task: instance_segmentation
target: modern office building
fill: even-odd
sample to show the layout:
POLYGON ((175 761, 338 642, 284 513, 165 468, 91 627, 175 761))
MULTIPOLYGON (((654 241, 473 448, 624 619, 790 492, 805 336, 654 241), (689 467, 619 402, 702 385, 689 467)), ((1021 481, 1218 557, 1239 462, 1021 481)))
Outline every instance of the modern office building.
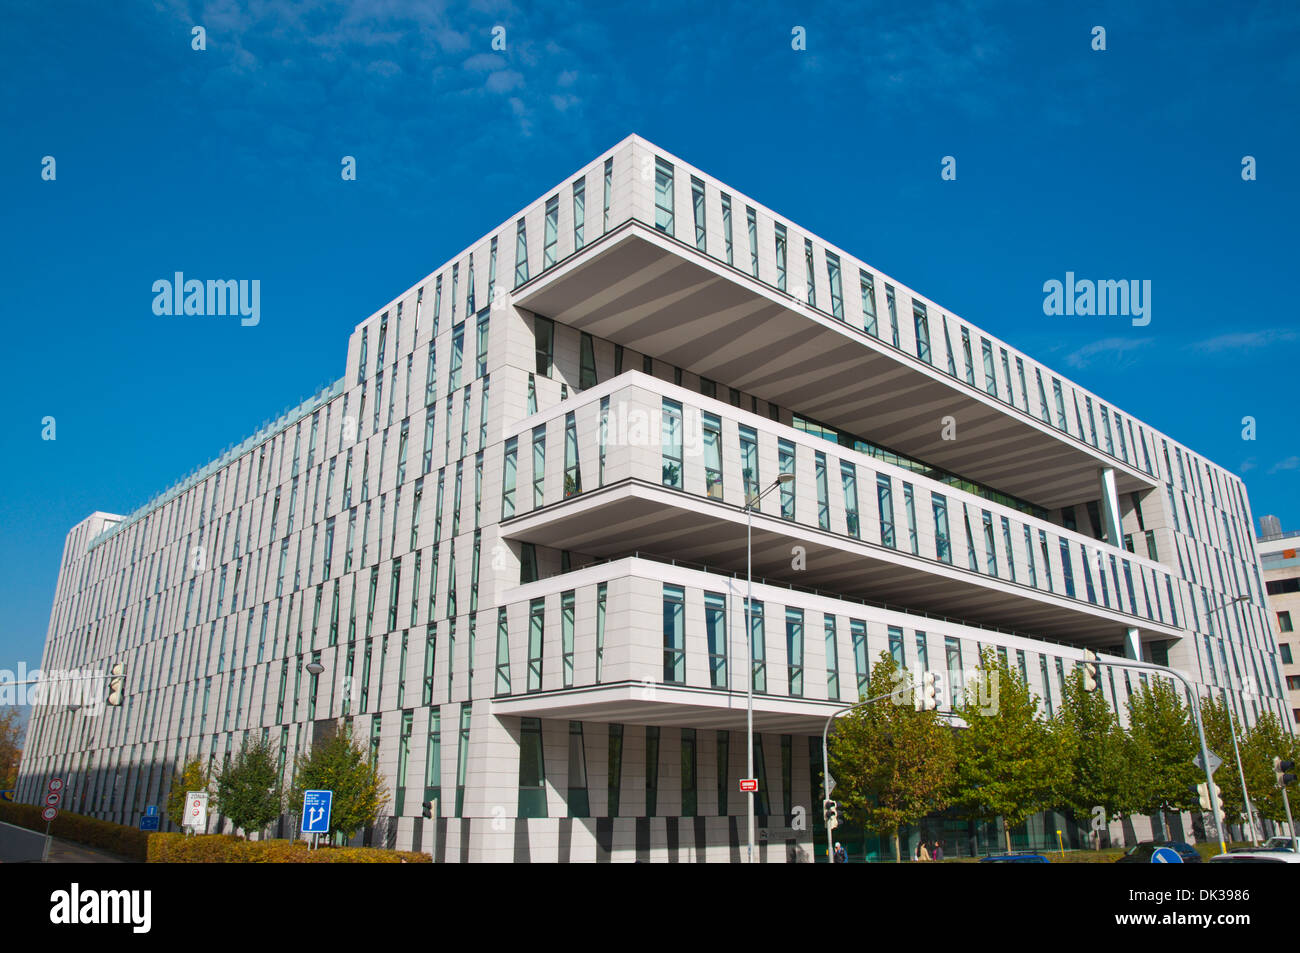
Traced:
MULTIPOLYGON (((249 736, 270 739, 285 763, 344 718, 391 781, 390 816, 365 835, 373 842, 433 851, 438 860, 739 861, 746 851, 746 678, 753 678, 759 860, 809 860, 820 815, 820 734, 827 714, 854 701, 879 653, 945 675, 947 706, 986 646, 1016 665, 1051 713, 1084 649, 1172 664, 1253 723, 1264 710, 1288 716, 1245 489, 1237 477, 942 306, 646 141, 631 135, 380 308, 351 334, 343 378, 127 517, 93 513, 68 534, 45 652, 45 668, 128 666, 127 704, 96 718, 50 707, 37 712, 22 768, 20 797, 37 800, 52 772, 67 776, 70 807, 123 823, 164 798, 174 764, 195 757, 217 766, 249 736), (746 671, 746 500, 788 472, 796 478, 766 496, 753 515, 752 669, 746 671), (421 818, 423 800, 437 801, 436 820, 421 818)), ((1102 690, 1120 712, 1144 675, 1107 672, 1102 690)), ((1117 840, 1149 835, 1141 819, 1111 828, 1117 840)), ((959 826, 947 834, 949 854, 964 849, 959 826)))
POLYGON ((1292 721, 1283 723, 1293 726, 1300 723, 1300 637, 1296 635, 1295 624, 1300 621, 1300 549, 1300 532, 1283 532, 1275 519, 1265 517, 1262 522, 1258 545, 1265 583, 1268 605, 1275 634, 1292 721))

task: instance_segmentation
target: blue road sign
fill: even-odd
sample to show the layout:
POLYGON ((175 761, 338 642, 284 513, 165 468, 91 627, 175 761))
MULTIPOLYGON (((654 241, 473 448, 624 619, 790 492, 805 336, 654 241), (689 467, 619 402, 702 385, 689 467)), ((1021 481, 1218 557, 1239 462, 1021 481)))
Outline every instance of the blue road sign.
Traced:
POLYGON ((146 809, 146 816, 151 817, 156 817, 158 813, 157 805, 148 805, 146 809))
POLYGON ((310 790, 304 792, 302 819, 302 833, 328 833, 330 829, 330 820, 333 792, 321 790, 310 790))
POLYGON ((1151 863, 1183 863, 1182 859, 1178 852, 1168 847, 1159 847, 1153 853, 1151 859, 1151 863))
POLYGON ((0 790, 0 800, 7 801, 13 801, 16 789, 9 789, 5 790, 0 790))
POLYGON ((156 815, 142 815, 140 818, 140 831, 159 831, 160 827, 160 818, 156 815))

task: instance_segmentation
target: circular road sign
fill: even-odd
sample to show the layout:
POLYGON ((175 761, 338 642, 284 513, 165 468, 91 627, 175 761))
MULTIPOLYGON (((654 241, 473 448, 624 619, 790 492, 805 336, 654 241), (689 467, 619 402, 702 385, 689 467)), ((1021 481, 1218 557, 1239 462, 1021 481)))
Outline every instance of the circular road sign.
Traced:
POLYGON ((58 793, 50 792, 45 799, 46 806, 55 807, 60 803, 61 797, 58 793))
POLYGON ((48 785, 48 790, 51 792, 56 792, 61 791, 64 785, 63 778, 56 777, 51 779, 48 785))
POLYGON ((52 821, 57 816, 58 812, 57 808, 50 806, 52 807, 46 807, 42 812, 42 818, 48 821, 52 821))
POLYGON ((1182 858, 1177 851, 1167 847, 1159 847, 1153 853, 1151 859, 1151 863, 1183 863, 1182 858))

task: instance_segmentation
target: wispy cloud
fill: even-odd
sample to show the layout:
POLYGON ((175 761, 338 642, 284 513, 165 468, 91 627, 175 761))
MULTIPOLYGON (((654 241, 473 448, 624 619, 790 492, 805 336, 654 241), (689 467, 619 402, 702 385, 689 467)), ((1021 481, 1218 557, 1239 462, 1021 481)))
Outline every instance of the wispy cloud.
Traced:
POLYGON ((1267 474, 1272 475, 1279 472, 1300 469, 1300 456, 1293 455, 1277 462, 1268 469, 1267 474))
POLYGON ((1065 360, 1071 367, 1079 369, 1101 364, 1116 368, 1128 367, 1137 363, 1139 353, 1146 349, 1155 341, 1151 337, 1109 337, 1092 342, 1066 355, 1065 360))
POLYGON ((1260 350, 1281 343, 1300 340, 1300 331, 1284 328, 1272 328, 1250 331, 1226 333, 1186 344, 1189 349, 1208 354, 1243 353, 1260 350))

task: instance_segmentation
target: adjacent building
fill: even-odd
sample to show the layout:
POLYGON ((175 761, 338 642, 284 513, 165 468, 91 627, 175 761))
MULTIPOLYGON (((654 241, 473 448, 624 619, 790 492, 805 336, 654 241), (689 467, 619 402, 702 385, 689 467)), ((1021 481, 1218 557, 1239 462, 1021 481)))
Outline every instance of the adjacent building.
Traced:
POLYGON ((1300 547, 1300 532, 1283 532, 1275 519, 1264 517, 1258 543, 1269 607, 1285 684, 1287 701, 1293 721, 1283 723, 1293 726, 1300 721, 1300 665, 1297 660, 1300 655, 1300 639, 1295 632, 1295 624, 1300 621, 1300 558, 1296 555, 1300 547))
MULTIPOLYGON (((1176 665, 1252 724, 1265 711, 1290 719, 1245 488, 1236 476, 957 314, 645 140, 631 135, 359 323, 340 379, 129 516, 93 513, 68 534, 43 661, 47 669, 128 667, 126 704, 99 717, 47 707, 36 712, 22 767, 20 798, 37 800, 53 772, 67 777, 70 807, 125 824, 164 798, 175 764, 196 757, 216 767, 251 737, 274 743, 287 781, 294 756, 345 719, 392 784, 388 815, 364 840, 432 851, 439 861, 738 861, 746 843, 746 681, 753 680, 759 859, 811 860, 820 819, 820 735, 826 715, 858 699, 873 660, 887 651, 906 667, 941 672, 947 710, 983 649, 996 651, 1027 678, 1048 716, 1084 650, 1176 665), (785 473, 795 477, 763 498, 752 518, 753 603, 746 647, 746 501, 785 473)), ((957 819, 936 819, 950 855, 980 847, 987 834, 957 819)), ((1107 671, 1101 688, 1119 712, 1145 675, 1107 671)), ((1040 816, 1020 836, 1031 843, 1062 823, 1040 816)), ((1116 840, 1150 835, 1140 819, 1111 829, 1116 840)))

